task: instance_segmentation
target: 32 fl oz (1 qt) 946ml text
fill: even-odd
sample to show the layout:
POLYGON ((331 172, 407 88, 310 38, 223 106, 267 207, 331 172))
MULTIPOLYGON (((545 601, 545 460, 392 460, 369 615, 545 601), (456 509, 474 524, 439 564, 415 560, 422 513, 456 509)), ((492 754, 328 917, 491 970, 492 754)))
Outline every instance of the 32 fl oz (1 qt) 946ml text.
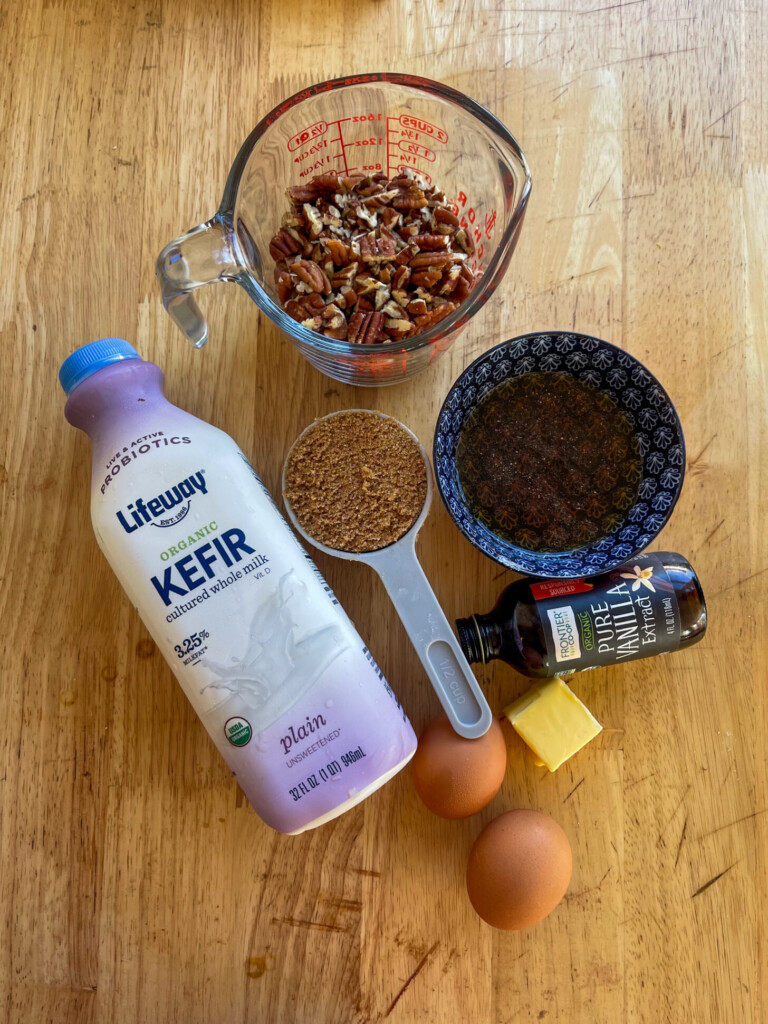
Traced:
POLYGON ((335 759, 327 764, 325 768, 321 768, 315 773, 311 773, 304 780, 288 790, 295 803, 322 783, 339 774, 346 768, 365 757, 366 755, 361 746, 340 756, 341 763, 335 759))

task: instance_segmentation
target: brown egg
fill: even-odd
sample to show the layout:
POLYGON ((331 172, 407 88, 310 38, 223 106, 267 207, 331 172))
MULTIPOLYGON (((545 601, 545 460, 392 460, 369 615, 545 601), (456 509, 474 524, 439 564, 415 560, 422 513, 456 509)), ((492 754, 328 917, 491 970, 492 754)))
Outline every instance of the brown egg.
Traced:
POLYGON ((554 909, 563 897, 570 882, 572 867, 572 854, 568 838, 558 823, 548 816, 532 810, 519 809, 504 813, 492 820, 482 831, 471 849, 467 869, 467 888, 471 903, 481 918, 494 927, 509 930, 526 928, 540 921, 554 909))
POLYGON ((416 791, 426 806, 434 813, 442 817, 452 819, 465 818, 479 811, 489 803, 499 790, 506 770, 507 752, 501 724, 494 719, 489 730, 479 739, 471 740, 462 738, 453 730, 445 713, 441 713, 426 727, 421 736, 412 763, 412 776, 416 791))

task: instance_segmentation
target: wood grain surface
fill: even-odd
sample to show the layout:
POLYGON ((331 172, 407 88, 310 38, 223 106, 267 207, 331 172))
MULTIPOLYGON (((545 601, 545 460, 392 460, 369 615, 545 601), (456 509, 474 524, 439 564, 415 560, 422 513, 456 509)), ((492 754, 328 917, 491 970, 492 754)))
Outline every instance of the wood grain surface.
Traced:
MULTIPOLYGON (((371 1024, 376 1023, 757 1024, 768 1019, 768 801, 766 671, 768 543, 764 512, 768 475, 766 292, 768 269, 768 12, 760 0, 526 0, 323 0, 183 0, 4 0, 0 10, 0 199, 1 526, 0 531, 0 1024, 230 1024, 371 1024), (57 366, 74 347, 99 336, 121 334, 165 369, 169 399, 234 435, 276 494, 283 455, 298 432, 318 414, 349 407, 373 407, 401 417, 429 446, 440 402, 459 371, 489 345, 525 331, 559 327, 591 332, 625 348, 651 366, 678 405, 690 455, 684 495, 656 547, 689 555, 707 593, 711 627, 703 642, 687 653, 587 673, 573 686, 605 727, 601 736, 555 775, 533 767, 510 732, 508 772, 501 793, 483 813, 460 823, 436 819, 419 804, 406 771, 364 804, 323 829, 295 838, 273 834, 250 810, 96 546, 89 522, 89 443, 64 421, 57 366), (535 183, 521 242, 500 289, 449 353, 414 381, 392 389, 355 390, 320 376, 235 287, 211 288, 202 297, 213 334, 205 351, 193 351, 161 309, 153 260, 166 241, 214 213, 232 158, 256 120, 296 89, 335 75, 387 68, 440 79, 488 106, 520 139, 535 183), (543 924, 522 933, 495 933, 473 914, 462 882, 469 848, 485 822, 513 806, 542 809, 560 821, 574 846, 574 874, 566 900, 543 924)), ((365 567, 318 557, 318 563, 362 631, 419 730, 435 712, 437 703, 381 585, 365 567)), ((511 576, 464 541, 437 500, 419 541, 422 562, 449 617, 488 608, 511 576)), ((526 681, 500 663, 480 673, 495 711, 524 690, 526 681)))

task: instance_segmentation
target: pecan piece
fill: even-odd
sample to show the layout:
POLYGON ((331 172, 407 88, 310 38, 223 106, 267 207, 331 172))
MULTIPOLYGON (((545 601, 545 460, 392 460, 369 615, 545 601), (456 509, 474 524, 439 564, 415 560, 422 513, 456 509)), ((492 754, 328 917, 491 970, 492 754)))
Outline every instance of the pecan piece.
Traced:
POLYGON ((342 310, 336 303, 330 302, 325 307, 322 312, 321 317, 325 327, 329 329, 337 329, 346 323, 346 319, 342 310))
POLYGON ((358 298, 357 293, 354 289, 348 286, 346 286, 341 289, 340 295, 341 299, 344 303, 344 309, 351 310, 357 302, 358 298))
POLYGON ((424 193, 420 188, 412 186, 395 198, 392 202, 392 206, 397 210, 408 211, 420 209, 428 206, 428 201, 424 193))
POLYGON ((328 294, 331 292, 331 283, 323 270, 316 264, 310 260, 301 259, 293 265, 293 269, 297 276, 314 292, 328 294))
POLYGON ((426 269, 418 271, 412 274, 411 283, 416 286, 431 289, 441 280, 442 272, 440 268, 426 268, 426 269))
POLYGON ((289 232, 287 229, 281 228, 272 239, 269 246, 269 250, 271 255, 276 262, 288 256, 302 251, 303 247, 289 232))
POLYGON ((439 223, 455 227, 459 227, 459 219, 453 212, 446 208, 440 206, 435 208, 434 212, 435 220, 439 223))
POLYGON ((346 267, 350 261, 349 252, 346 245, 340 239, 329 239, 325 243, 335 266, 346 267))
POLYGON ((304 185, 292 186, 287 189, 286 193, 292 202, 298 205, 307 202, 311 202, 316 198, 318 193, 313 182, 304 185))
POLYGON ((350 284, 354 279, 358 271, 358 267, 356 263, 352 263, 347 266, 335 272, 332 276, 332 283, 333 287, 338 289, 350 284))
POLYGON ((379 340, 381 329, 384 319, 384 314, 380 312, 371 312, 363 313, 357 312, 351 317, 349 323, 347 340, 352 343, 363 344, 372 344, 379 340))
POLYGON ((275 279, 279 298, 281 303, 285 303, 292 295, 293 285, 290 274, 285 270, 276 265, 275 272, 275 279))
POLYGON ((462 267, 458 264, 454 264, 446 270, 437 290, 439 295, 444 296, 453 293, 459 283, 462 267))
POLYGON ((387 319, 384 323, 384 329, 393 336, 403 337, 415 330, 414 326, 410 321, 402 319, 387 319))
POLYGON ((316 176, 313 180, 313 184, 318 193, 332 193, 338 191, 339 187, 339 177, 338 172, 332 171, 316 176))
POLYGON ((361 173, 341 177, 340 181, 343 188, 347 191, 351 192, 361 183, 365 180, 365 175, 361 173))
POLYGON ((465 300, 469 295, 474 284, 474 277, 467 267, 462 266, 460 272, 459 278, 457 286, 453 292, 453 297, 456 301, 461 302, 465 300))
POLYGON ((392 290, 398 290, 405 289, 407 286, 411 276, 411 271, 409 267, 405 265, 400 265, 396 271, 392 280, 392 290))
POLYGON ((306 318, 306 312, 300 304, 295 300, 289 300, 284 307, 286 313, 292 318, 300 322, 306 318))
POLYGON ((306 312, 307 316, 312 316, 324 309, 324 302, 322 296, 313 292, 303 296, 297 300, 299 304, 306 312))
POLYGON ((449 247, 448 237, 444 235, 426 234, 418 234, 413 237, 412 241, 416 243, 421 250, 447 250, 449 247))
POLYGON ((438 306, 425 315, 416 318, 416 327, 419 332, 425 331, 439 322, 455 310, 456 306, 453 302, 447 302, 438 306))
POLYGON ((418 249, 412 245, 407 245, 395 258, 395 263, 399 265, 404 265, 409 263, 418 253, 418 249))
POLYGON ((413 301, 409 302, 406 308, 411 315, 418 317, 426 315, 428 311, 427 305, 425 299, 414 299, 413 301))
POLYGON ((403 216, 390 206, 383 208, 380 212, 380 218, 383 225, 390 229, 394 229, 399 224, 403 216))
POLYGON ((442 267, 451 261, 451 254, 447 252, 443 253, 429 252, 416 254, 408 263, 414 269, 419 269, 427 267, 442 267))
POLYGON ((371 231, 360 239, 360 251, 364 261, 367 263, 379 263, 383 261, 393 259, 395 255, 395 247, 394 242, 391 238, 381 237, 377 239, 374 232, 371 231))
POLYGON ((305 203, 302 207, 302 212, 312 239, 318 239, 323 230, 323 218, 317 208, 309 203, 305 203))
POLYGON ((472 238, 471 233, 463 228, 460 228, 456 233, 454 237, 457 244, 463 249, 466 254, 470 255, 474 254, 475 250, 474 242, 472 238))

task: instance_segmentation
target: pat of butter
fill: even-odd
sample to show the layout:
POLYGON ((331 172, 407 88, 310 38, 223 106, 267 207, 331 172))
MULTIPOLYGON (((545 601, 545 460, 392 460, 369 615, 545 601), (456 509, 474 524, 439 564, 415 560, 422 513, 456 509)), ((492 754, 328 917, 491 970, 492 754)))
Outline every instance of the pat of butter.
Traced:
POLYGON ((504 713, 516 731, 536 756, 538 764, 546 765, 550 772, 554 771, 598 734, 603 729, 587 708, 560 678, 554 678, 534 687, 516 701, 504 709, 504 713))

